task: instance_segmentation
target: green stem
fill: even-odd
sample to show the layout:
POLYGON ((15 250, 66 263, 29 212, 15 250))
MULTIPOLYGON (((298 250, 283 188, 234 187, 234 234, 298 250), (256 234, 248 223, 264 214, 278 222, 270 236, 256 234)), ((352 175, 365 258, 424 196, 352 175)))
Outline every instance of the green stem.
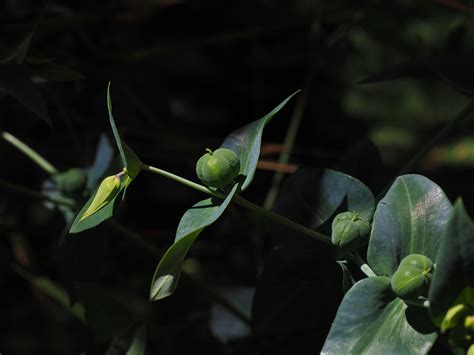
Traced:
MULTIPOLYGON (((235 195, 233 202, 256 213, 274 221, 284 225, 294 230, 330 245, 331 245, 331 241, 329 237, 297 223, 271 211, 265 209, 249 201, 238 195, 235 195)), ((198 184, 186 179, 161 169, 144 164, 142 169, 148 171, 164 176, 189 187, 212 196, 224 199, 225 195, 219 192, 213 191, 202 185, 198 184)))
POLYGON ((12 191, 34 199, 43 200, 49 201, 59 205, 62 205, 70 207, 76 207, 76 203, 72 199, 50 196, 46 195, 40 192, 33 190, 8 182, 0 180, 0 188, 3 189, 12 191))
POLYGON ((2 133, 3 139, 15 147, 30 158, 32 160, 45 171, 49 174, 54 175, 58 173, 58 170, 50 163, 31 148, 23 142, 6 131, 2 133))

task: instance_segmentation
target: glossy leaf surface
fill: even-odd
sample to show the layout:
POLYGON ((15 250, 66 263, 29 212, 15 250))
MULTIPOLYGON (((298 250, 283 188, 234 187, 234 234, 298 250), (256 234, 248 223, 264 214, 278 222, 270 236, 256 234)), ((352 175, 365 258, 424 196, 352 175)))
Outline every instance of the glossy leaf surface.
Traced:
POLYGON ((448 221, 442 240, 430 291, 429 295, 430 305, 430 309, 433 320, 439 325, 450 308, 460 304, 465 304, 474 306, 474 226, 471 219, 467 214, 461 200, 458 200, 448 221))
POLYGON ((447 222, 452 207, 450 202, 441 188, 433 182, 422 175, 404 175, 397 178, 385 196, 378 204, 374 216, 368 252, 368 263, 377 275, 390 277, 396 270, 400 262, 405 256, 416 253, 425 255, 435 262, 442 234, 447 222))
POLYGON ((253 179, 260 153, 260 148, 263 131, 266 125, 286 104, 297 92, 295 92, 283 101, 266 115, 262 118, 244 126, 234 131, 227 136, 221 146, 223 148, 227 148, 232 150, 236 153, 240 160, 240 174, 245 176, 245 179, 242 185, 242 190, 245 190, 249 186, 253 179))
POLYGON ((369 355, 388 354, 412 355, 426 354, 436 339, 436 333, 423 334, 418 332, 408 323, 405 313, 407 306, 402 300, 395 298, 390 289, 390 280, 385 277, 372 277, 360 281, 354 285, 344 298, 339 308, 334 322, 322 350, 322 354, 365 354, 369 355))

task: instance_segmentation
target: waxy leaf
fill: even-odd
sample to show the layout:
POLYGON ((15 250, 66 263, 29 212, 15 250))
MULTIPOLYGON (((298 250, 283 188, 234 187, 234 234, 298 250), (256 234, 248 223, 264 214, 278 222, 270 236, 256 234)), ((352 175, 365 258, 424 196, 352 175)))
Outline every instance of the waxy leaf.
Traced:
POLYGON ((371 221, 375 206, 375 199, 371 191, 360 181, 348 175, 329 169, 319 169, 303 167, 297 170, 286 182, 283 186, 276 202, 274 210, 278 213, 282 214, 286 217, 306 226, 314 229, 322 225, 341 207, 346 211, 356 212, 364 220, 371 221), (346 205, 342 206, 344 202, 346 205))
POLYGON ((425 255, 435 262, 442 234, 447 223, 452 206, 442 189, 424 176, 414 174, 412 175, 404 175, 397 178, 385 196, 377 206, 374 216, 368 251, 368 264, 377 275, 391 277, 398 267, 401 260, 407 255, 416 253, 425 255))
POLYGON ((178 227, 174 244, 169 248, 161 260, 156 270, 152 281, 150 293, 150 300, 155 301, 166 297, 172 294, 176 289, 181 271, 183 261, 191 246, 202 230, 216 221, 222 214, 231 201, 238 189, 238 184, 236 184, 223 201, 216 198, 209 198, 199 202, 187 211, 182 217, 178 227))
POLYGON ((140 171, 142 164, 140 160, 137 156, 123 141, 120 136, 112 114, 112 103, 110 93, 110 81, 107 90, 107 104, 109 116, 109 120, 113 133, 122 161, 127 170, 129 176, 133 179, 137 176, 140 171))
POLYGON ((100 190, 100 185, 98 188, 86 203, 77 215, 68 233, 78 233, 96 226, 112 216, 117 203, 121 200, 116 198, 120 196, 122 191, 131 183, 132 179, 127 176, 120 179, 120 185, 114 191, 112 195, 108 196, 107 202, 93 213, 89 214, 87 218, 82 218, 83 216, 89 209, 100 190))
POLYGON ((260 153, 260 149, 263 130, 267 123, 272 119, 274 115, 278 113, 294 95, 300 91, 297 91, 287 98, 266 115, 262 118, 244 126, 234 131, 227 136, 221 146, 223 148, 227 148, 232 150, 236 153, 240 160, 240 174, 246 176, 241 188, 244 190, 249 186, 253 179, 260 153))
POLYGON ((334 322, 322 350, 321 354, 359 354, 370 355, 389 354, 412 355, 426 354, 436 339, 436 333, 423 334, 416 331, 407 321, 405 312, 407 307, 403 301, 395 297, 391 291, 390 280, 385 277, 371 277, 357 282, 345 296, 339 308, 334 322))
POLYGON ((449 310, 453 307, 462 304, 474 306, 474 226, 470 218, 467 214, 461 200, 457 200, 452 212, 443 235, 429 294, 431 316, 435 322, 439 325, 449 310))
POLYGON ((131 345, 126 354, 127 355, 143 355, 145 354, 146 342, 146 328, 144 324, 136 329, 131 345))

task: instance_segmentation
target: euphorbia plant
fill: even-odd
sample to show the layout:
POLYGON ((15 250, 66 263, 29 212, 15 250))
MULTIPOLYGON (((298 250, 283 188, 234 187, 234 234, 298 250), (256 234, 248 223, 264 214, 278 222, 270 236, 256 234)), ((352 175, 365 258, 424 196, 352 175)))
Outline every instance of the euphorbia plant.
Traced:
POLYGON ((314 239, 314 243, 323 242, 340 250, 341 259, 359 267, 367 277, 352 284, 343 299, 322 350, 323 354, 426 354, 435 341, 439 332, 449 332, 451 346, 458 351, 472 351, 474 342, 474 291, 474 228, 460 201, 453 207, 441 188, 424 176, 412 174, 398 176, 379 202, 362 182, 346 174, 328 169, 318 170, 303 168, 291 177, 281 193, 280 202, 292 206, 292 214, 285 216, 265 209, 245 199, 242 195, 252 182, 260 152, 261 136, 266 125, 296 93, 287 98, 264 117, 230 133, 216 150, 209 149, 197 163, 196 171, 202 185, 142 162, 120 137, 113 118, 110 94, 108 89, 107 99, 110 122, 122 163, 122 168, 104 179, 78 214, 69 232, 76 233, 94 227, 111 216, 128 187, 142 171, 151 172, 171 179, 210 196, 197 203, 184 213, 178 226, 174 242, 159 261, 150 286, 150 301, 157 301, 171 295, 176 290, 184 260, 194 241, 203 230, 220 218, 229 204, 234 203, 248 209, 253 213, 314 239), (327 223, 332 224, 332 238, 317 230, 327 223), (309 189, 307 183, 318 182, 309 189))

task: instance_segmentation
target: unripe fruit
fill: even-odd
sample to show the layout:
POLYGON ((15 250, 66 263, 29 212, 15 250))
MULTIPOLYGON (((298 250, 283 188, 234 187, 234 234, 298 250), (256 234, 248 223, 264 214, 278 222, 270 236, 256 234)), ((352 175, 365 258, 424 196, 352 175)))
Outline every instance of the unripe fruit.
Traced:
POLYGON ((361 240, 369 233, 371 228, 369 222, 361 218, 355 212, 344 212, 337 215, 332 222, 332 233, 331 237, 332 243, 346 250, 356 248, 361 240))
POLYGON ((392 290, 396 293, 399 298, 406 299, 415 300, 426 292, 429 280, 418 268, 411 266, 401 266, 393 275, 391 281, 392 290))
POLYGON ((67 195, 72 195, 79 194, 83 192, 86 186, 87 182, 87 176, 83 169, 76 168, 72 168, 55 176, 54 178, 60 191, 67 195))
POLYGON ((428 290, 433 264, 429 258, 420 254, 411 254, 402 259, 397 270, 392 276, 391 283, 392 290, 397 294, 397 296, 405 300, 412 301, 416 301, 421 296, 425 296, 428 290))
POLYGON ((196 165, 196 172, 198 177, 204 185, 218 189, 222 188, 228 185, 238 176, 240 169, 240 161, 235 152, 229 149, 224 148, 220 148, 214 151, 207 149, 208 152, 199 159, 196 165))
POLYGON ((427 257, 421 254, 411 254, 407 256, 400 262, 399 268, 401 266, 413 266, 421 270, 422 271, 426 271, 430 272, 433 266, 433 264, 431 260, 427 257))

